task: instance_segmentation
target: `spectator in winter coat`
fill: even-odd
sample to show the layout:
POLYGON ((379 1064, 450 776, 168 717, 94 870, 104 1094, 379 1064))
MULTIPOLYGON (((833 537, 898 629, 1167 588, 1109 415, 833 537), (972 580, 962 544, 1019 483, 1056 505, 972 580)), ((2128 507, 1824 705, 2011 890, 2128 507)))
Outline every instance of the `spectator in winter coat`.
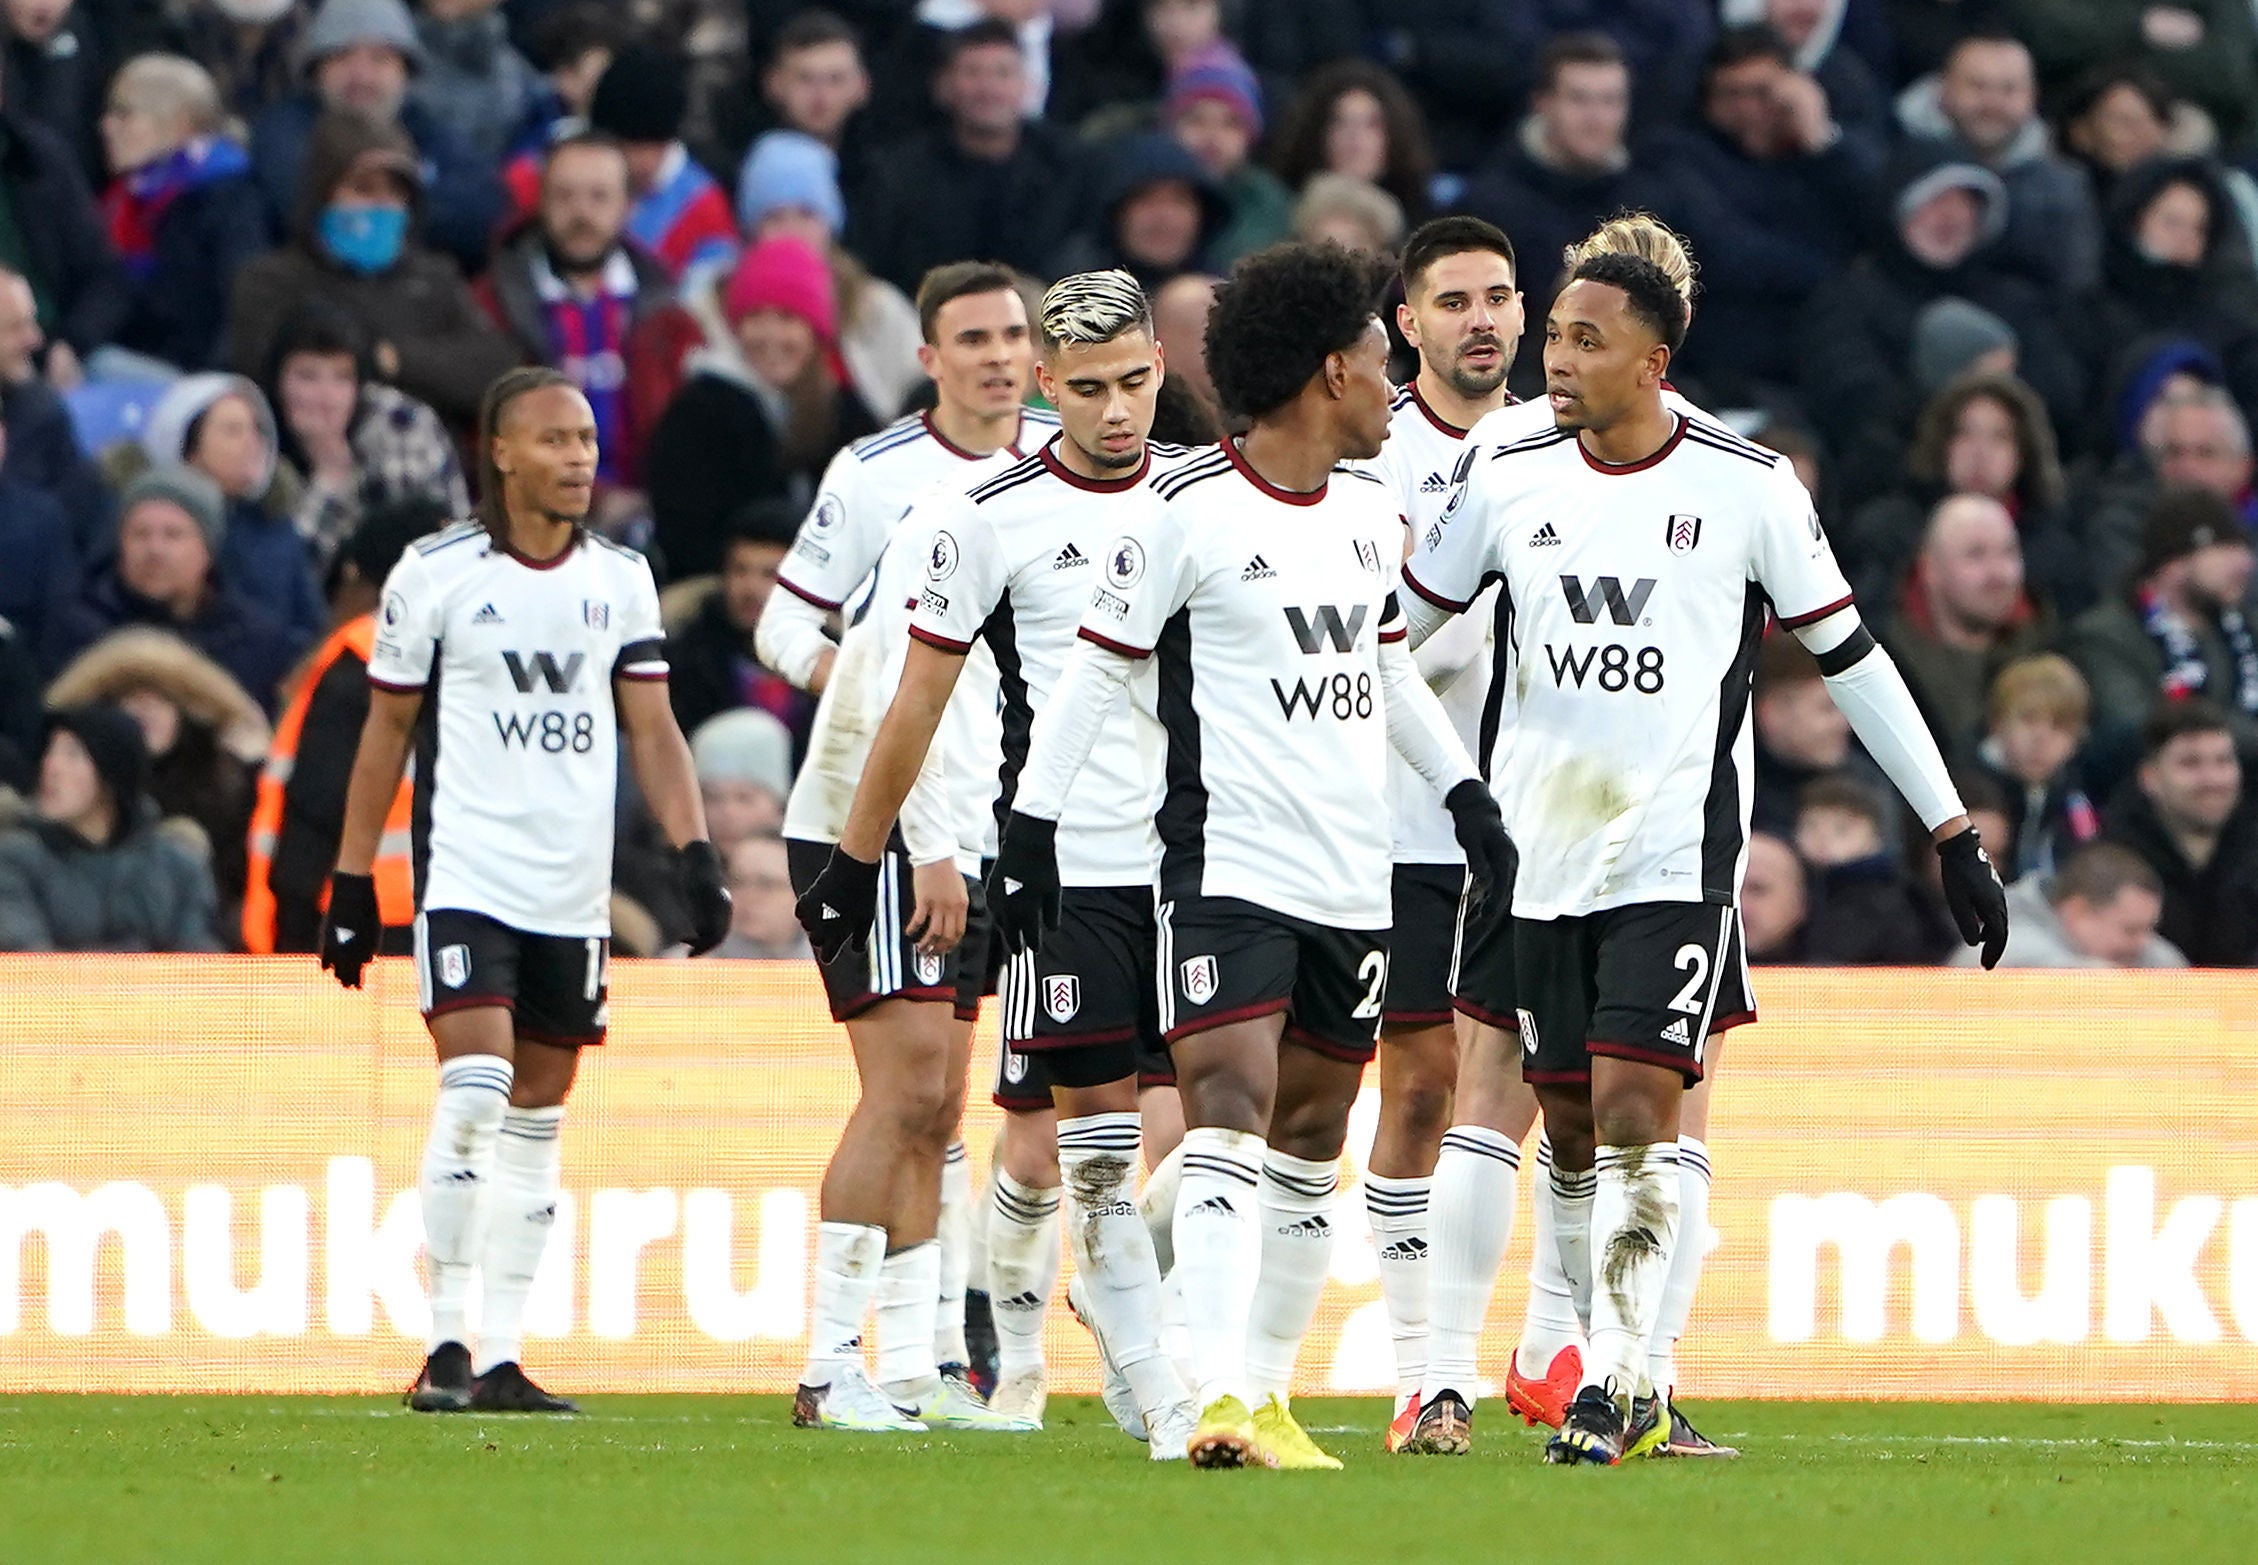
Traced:
POLYGON ((777 836, 755 836, 742 839, 728 856, 729 885, 732 896, 732 920, 729 935, 707 955, 714 959, 806 960, 810 953, 807 938, 795 915, 793 891, 784 841, 777 836))
POLYGON ((947 115, 945 125, 920 131, 889 149, 852 205, 846 243, 876 274, 911 294, 931 267, 972 256, 991 258, 1031 274, 1041 274, 1083 214, 1081 158, 1076 146, 1043 122, 1024 119, 1025 65, 1015 32, 1004 22, 980 22, 950 34, 935 88, 947 115))
POLYGON ((1525 53, 1536 55, 1544 40, 1593 32, 1611 41, 1640 85, 1636 112, 1642 126, 1673 123, 1686 117, 1694 101, 1701 62, 1716 27, 1716 8, 1711 0, 1527 0, 1519 9, 1529 33, 1525 53))
POLYGON ((628 370, 629 342, 639 325, 673 301, 673 286, 665 265, 626 236, 629 174, 625 152, 612 138, 589 132, 554 144, 546 158, 537 217, 501 250, 475 291, 520 358, 561 370, 584 392, 597 418, 600 480, 633 487, 640 479, 642 450, 635 433, 656 420, 656 410, 636 410, 628 370))
POLYGON ((2227 502, 2248 525, 2258 526, 2258 461, 2254 461, 2249 425, 2237 401, 2218 383, 2224 369, 2198 343, 2151 338, 2127 352, 2133 368, 2117 378, 2122 388, 2111 401, 2121 412, 2127 446, 2085 485, 2081 540, 2098 595, 2114 599, 2138 568, 2147 520, 2162 492, 2173 487, 2205 489, 2227 502))
POLYGON ((1162 114, 1164 127, 1194 156, 1227 205, 1230 218, 1209 245, 1217 266, 1225 268, 1240 257, 1286 236, 1291 220, 1293 195, 1274 174, 1251 159, 1264 129, 1259 81, 1234 48, 1218 42, 1171 73, 1162 114))
POLYGON ((422 245, 417 232, 425 198, 419 165, 403 133, 353 113, 329 115, 317 126, 304 160, 304 183, 294 212, 291 243, 246 265, 237 275, 230 325, 228 362, 239 373, 255 376, 266 371, 281 321, 311 298, 344 308, 370 334, 377 373, 462 428, 474 421, 480 397, 493 378, 516 363, 516 355, 483 314, 452 261, 422 245))
POLYGON ((279 687, 299 652, 299 644, 279 621, 231 589, 215 567, 225 534, 225 501, 216 485, 202 473, 181 466, 152 469, 128 485, 122 495, 117 556, 92 573, 65 623, 60 651, 71 657, 119 627, 140 624, 169 629, 226 670, 271 713, 279 687))
POLYGON ((62 506, 70 521, 73 540, 82 559, 107 550, 115 506, 96 468, 80 446, 68 409, 38 369, 34 358, 45 344, 31 287, 21 274, 0 266, 0 430, 5 436, 5 470, 10 479, 30 486, 62 506))
POLYGON ((1663 157, 1665 210, 1702 260, 1701 332, 1691 338, 1682 373, 1702 378, 1713 394, 1748 401, 1752 386, 1793 382, 1794 339, 1776 326, 1799 311, 1812 290, 1861 249, 1881 170, 1880 147, 1847 134, 1834 118, 1824 91, 1813 77, 1796 70, 1786 43, 1769 25, 1727 29, 1714 47, 1704 76, 1701 125, 1671 139, 1663 157))
POLYGON ((83 359, 101 345, 113 341, 132 311, 132 285, 109 239, 105 223, 76 157, 52 132, 24 118, 0 98, 0 212, 10 233, 2 260, 28 283, 35 302, 36 324, 48 341, 47 378, 60 391, 72 390, 83 380, 83 359))
POLYGON ((805 507, 828 460, 844 445, 879 426, 846 382, 836 352, 836 305, 829 268, 820 254, 799 240, 776 237, 748 249, 730 278, 724 305, 734 338, 692 355, 690 378, 669 404, 650 441, 647 475, 658 544, 670 575, 679 578, 719 570, 730 517, 747 501, 775 496, 805 507))
MULTIPOLYGON (((2161 879, 2138 855, 2114 843, 2096 843, 2075 852, 2058 871, 2030 871, 2009 885, 2010 932, 2000 966, 2012 968, 2093 969, 2121 968, 2174 969, 2187 967, 2187 958, 2155 931, 2164 905, 2161 879)), ((1975 966, 1980 957, 1974 950, 1965 948, 1952 952, 1947 964, 1958 967, 1975 966)))
POLYGON ((100 181, 106 169, 96 126, 102 112, 102 93, 115 61, 106 55, 97 30, 75 12, 72 0, 0 0, 0 97, 25 118, 48 129, 70 148, 89 183, 100 181))
POLYGON ((859 188, 870 172, 874 148, 870 114, 871 82, 855 27, 831 9, 810 8, 791 15, 767 42, 744 91, 720 94, 710 107, 716 167, 742 166, 754 142, 775 131, 793 132, 813 139, 830 152, 840 182, 850 189, 859 188))
POLYGON ((626 154, 632 202, 625 231, 679 279, 690 267, 719 264, 733 254, 739 243, 726 193, 690 157, 679 136, 688 105, 687 65, 680 55, 642 44, 621 48, 599 79, 589 112, 590 127, 618 139, 626 154))
MULTIPOLYGON (((1305 242, 1330 243, 1382 259, 1392 258, 1400 248, 1408 228, 1401 205, 1383 188, 1344 174, 1320 172, 1305 183, 1294 204, 1291 237, 1305 242)), ((1194 271, 1183 275, 1213 275, 1194 271)))
POLYGON ((236 270, 265 249, 263 206, 243 147, 225 134, 226 114, 210 76, 190 60, 147 54, 126 63, 112 83, 101 130, 113 179, 103 198, 111 241, 133 283, 133 308, 114 344, 187 371, 208 370, 223 362, 229 293, 236 270))
POLYGON ((200 62, 212 74, 230 114, 247 123, 297 90, 300 46, 310 12, 296 0, 212 0, 209 4, 191 8, 178 20, 180 52, 200 62))
POLYGON ((1919 965, 1935 961, 1953 942, 1940 917, 1889 844, 1882 795, 1862 782, 1837 774, 1815 780, 1801 796, 1794 841, 1799 856, 1809 868, 1809 915, 1802 931, 1801 954, 1807 962, 1844 965, 1919 965))
POLYGON ((2051 150, 2047 127, 2037 112, 2037 82, 2030 52, 2009 32, 1975 31, 1956 44, 1936 82, 1919 84, 1900 99, 1898 116, 1907 135, 1936 147, 1946 156, 1971 160, 1998 175, 2006 191, 2007 221, 1999 246, 1999 262, 2049 290, 2091 287, 2100 272, 2100 226, 2092 189, 2081 167, 2051 150))
POLYGON ((363 514, 419 500, 437 505, 444 516, 467 516, 470 498, 453 441, 433 409, 372 377, 366 334, 348 313, 313 300, 281 323, 266 381, 271 406, 278 411, 280 449, 306 480, 294 520, 312 553, 317 570, 328 571, 343 541, 361 529, 363 514))
POLYGON ((2099 834, 2101 818, 2086 789, 2080 755, 2090 729, 2090 688, 2072 663, 2058 654, 2046 653, 2017 660, 2001 670, 1990 691, 1987 730, 1978 751, 1978 764, 2000 784, 2012 828, 2012 851, 2003 843, 1992 854, 2007 879, 2054 868, 2056 861, 2099 834))
POLYGON ((1727 28, 1761 22, 1776 30, 1789 48, 1794 68, 1810 75, 1823 91, 1832 114, 1845 135, 1866 141, 1876 155, 1885 150, 1893 129, 1893 110, 1883 80, 1892 69, 1886 23, 1881 23, 1879 0, 1720 0, 1719 18, 1727 28), (1878 42, 1879 49, 1870 54, 1867 49, 1878 42))
POLYGON ((1170 135, 1147 131, 1124 139, 1106 156, 1091 226, 1073 236, 1052 260, 1045 275, 1060 276, 1078 272, 1117 268, 1131 273, 1149 293, 1182 273, 1221 270, 1213 244, 1229 218, 1229 206, 1198 160, 1170 135))
POLYGON ((1803 790, 1822 776, 1846 775, 1879 791, 1887 783, 1881 771, 1855 742, 1849 723, 1829 695, 1816 660, 1792 634, 1775 630, 1763 638, 1756 652, 1751 707, 1755 740, 1753 824, 1756 830, 1792 836, 1803 790))
POLYGON ((265 395, 246 377, 211 373, 185 377, 171 385, 151 409, 140 441, 151 467, 185 463, 214 481, 224 497, 227 517, 217 567, 232 589, 284 623, 302 647, 326 632, 328 617, 305 542, 294 525, 297 477, 282 470, 277 426, 265 395))
POLYGON ((2202 107, 2224 140, 2248 128, 2253 97, 2258 95, 2258 28, 2246 0, 2176 0, 2165 6, 2148 0, 2010 0, 2016 32, 2028 44, 2045 81, 2053 86, 2106 63, 2133 62, 2158 73, 2176 95, 2202 107))
POLYGON ((1802 962, 1803 931, 1808 914, 1807 870, 1785 838, 1760 828, 1750 835, 1739 900, 1747 959, 1757 965, 1788 965, 1802 962))
POLYGON ((1880 638, 1893 655, 1948 759, 1971 755, 1982 731, 1986 695, 1997 668, 2047 644, 2052 620, 2027 594, 2020 546, 2012 517, 1997 500, 1958 494, 1936 506, 1896 608, 1880 638))
POLYGON ((2104 839, 2126 846, 2147 862, 2163 883, 2164 908, 2157 930, 2197 967, 2242 967, 2258 964, 2258 816, 2244 795, 2242 767, 2226 715, 2210 701, 2197 698, 2161 705, 2143 732, 2143 758, 2135 777, 2121 791, 2105 817, 2104 839))
POLYGON ((10 790, 20 796, 35 787, 43 732, 43 715, 39 706, 44 677, 31 650, 27 648, 20 632, 5 616, 0 616, 0 802, 4 802, 10 790))
POLYGON ((775 834, 781 829, 785 801, 791 786, 793 742, 783 724, 768 711, 742 708, 716 715, 689 737, 711 840, 724 855, 749 837, 775 834))
POLYGON ((2139 64, 2119 63, 2093 71, 2074 84, 2062 108, 2060 141, 2064 151, 2084 168, 2095 193, 2098 208, 2107 213, 2116 182, 2130 170, 2169 153, 2176 107, 2170 87, 2152 70, 2139 64))
POLYGON ((1399 81, 1380 66, 1353 59, 1334 62, 1309 76, 1301 85, 1280 126, 1274 166, 1283 182, 1297 194, 1318 174, 1334 172, 1384 189, 1403 207, 1407 221, 1418 222, 1431 209, 1434 162, 1419 109, 1399 81))
POLYGON ((0 835, 0 950, 19 952, 63 951, 188 952, 215 950, 216 895, 210 868, 176 833, 161 827, 145 788, 149 757, 134 719, 114 706, 91 706, 55 713, 49 720, 32 820, 0 835))
POLYGON ((2122 594, 2084 614, 2070 626, 2063 646, 2093 689, 2096 728, 2104 739, 2121 744, 2161 706, 2199 696, 2222 707, 2239 743, 2258 755, 2258 634, 2243 609, 2258 561, 2251 531, 2239 515, 2217 496, 2197 489, 2166 490, 2149 513, 2135 577, 2122 594))
POLYGON ((777 572, 805 510, 789 501, 764 500, 741 506, 731 520, 719 581, 690 618, 668 635, 669 693, 680 727, 689 734, 719 713, 743 707, 759 708, 778 718, 792 734, 795 753, 803 749, 815 707, 811 698, 760 662, 753 646, 758 623, 776 583, 777 572))
POLYGON ((454 131, 476 158, 489 165, 499 165, 530 113, 542 83, 534 69, 511 44, 500 0, 422 0, 416 24, 424 64, 412 89, 410 99, 454 131))
POLYGON ((16 477, 6 450, 5 432, 0 430, 0 563, 0 617, 12 625, 21 652, 33 669, 51 671, 56 664, 64 623, 81 590, 82 558, 68 515, 50 495, 16 477))
POLYGON ((319 123, 326 113, 352 112, 398 132, 411 145, 425 191, 425 224, 433 244, 453 255, 469 271, 482 265, 501 206, 494 166, 408 93, 411 78, 425 58, 403 0, 323 0, 305 30, 301 52, 304 88, 260 114, 252 130, 251 159, 267 203, 270 232, 288 239, 295 234, 295 217, 319 123))

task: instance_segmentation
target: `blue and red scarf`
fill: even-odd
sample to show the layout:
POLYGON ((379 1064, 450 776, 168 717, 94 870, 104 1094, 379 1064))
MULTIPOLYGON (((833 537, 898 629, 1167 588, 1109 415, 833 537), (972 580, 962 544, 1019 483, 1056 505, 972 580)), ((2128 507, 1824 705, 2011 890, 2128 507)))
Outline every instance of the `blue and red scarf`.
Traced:
POLYGON ((199 137, 114 181, 104 196, 110 239, 134 279, 145 280, 154 272, 156 235, 171 204, 183 193, 226 179, 248 175, 251 166, 245 150, 233 141, 215 137, 199 137))
POLYGON ((534 283, 544 316, 555 365, 581 388, 597 421, 599 441, 599 477, 609 483, 621 480, 620 466, 628 448, 626 349, 639 283, 631 261, 616 249, 605 267, 598 293, 585 299, 566 288, 544 257, 534 266, 534 283))

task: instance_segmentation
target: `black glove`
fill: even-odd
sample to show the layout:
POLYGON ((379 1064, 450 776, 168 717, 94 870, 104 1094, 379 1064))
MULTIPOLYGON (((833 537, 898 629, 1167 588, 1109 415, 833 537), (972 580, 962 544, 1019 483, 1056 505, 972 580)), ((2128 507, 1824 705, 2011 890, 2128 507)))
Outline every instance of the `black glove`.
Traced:
POLYGON ((1466 856, 1469 874, 1468 911, 1473 916, 1509 914, 1518 861, 1518 850, 1503 825, 1501 811, 1487 784, 1473 777, 1454 785, 1443 801, 1453 819, 1456 838, 1466 856))
POLYGON ((811 946, 820 962, 828 964, 849 949, 858 952, 866 948, 875 914, 880 863, 862 861, 835 847, 824 867, 795 905, 796 916, 808 933, 811 946))
POLYGON ((361 988, 364 967, 376 953, 382 933, 374 880, 371 875, 335 872, 330 877, 330 902, 323 922, 319 952, 320 968, 334 973, 341 986, 350 989, 361 988))
POLYGON ((1945 902, 1965 944, 1982 946, 1981 965, 1988 970, 1996 966, 2007 944, 2009 922, 2005 892, 1975 827, 1971 827, 1937 844, 1945 902))
POLYGON ((998 855, 988 880, 988 901, 996 932, 1008 952, 1039 951, 1046 932, 1058 924, 1061 916, 1061 890, 1055 842, 1057 823, 1014 812, 1010 813, 1000 839, 998 855))
POLYGON ((720 855, 709 840, 697 839, 681 846, 678 863, 682 887, 692 920, 691 956, 701 955, 717 946, 728 934, 732 919, 732 898, 726 887, 726 875, 720 855))

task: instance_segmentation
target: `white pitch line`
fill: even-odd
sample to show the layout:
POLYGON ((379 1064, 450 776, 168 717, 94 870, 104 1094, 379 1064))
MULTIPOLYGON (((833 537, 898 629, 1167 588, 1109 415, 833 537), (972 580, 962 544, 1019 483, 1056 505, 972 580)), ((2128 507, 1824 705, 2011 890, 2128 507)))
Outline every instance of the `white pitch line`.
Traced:
POLYGON ((1824 1435, 1743 1431, 1720 1431, 1726 1438, 1756 1441, 1930 1446, 1989 1445, 2052 1448, 2094 1448, 2258 1452, 2258 1442, 2096 1437, 2032 1437, 2001 1435, 1933 1435, 1836 1433, 1824 1435))

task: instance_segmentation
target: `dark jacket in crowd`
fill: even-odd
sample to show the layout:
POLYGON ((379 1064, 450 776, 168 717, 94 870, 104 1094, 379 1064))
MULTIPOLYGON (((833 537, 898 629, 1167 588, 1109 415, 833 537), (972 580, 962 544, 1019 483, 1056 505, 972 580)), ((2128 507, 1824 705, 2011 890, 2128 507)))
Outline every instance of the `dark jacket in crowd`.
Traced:
POLYGON ((23 273, 31 284, 47 336, 67 343, 82 357, 114 339, 132 309, 131 286, 78 160, 62 140, 0 102, 0 263, 23 273))
POLYGON ((482 312, 453 261, 419 243, 413 233, 396 264, 372 276, 349 272, 326 257, 315 234, 321 211, 357 156, 368 150, 409 151, 399 132, 354 115, 325 118, 305 155, 305 181, 295 212, 290 243, 247 264, 237 275, 229 333, 229 367, 258 381, 270 370, 274 341, 284 321, 308 299, 319 298, 346 310, 379 344, 389 344, 399 360, 394 383, 461 428, 472 422, 485 386, 519 360, 482 312))
POLYGON ((226 530, 217 560, 221 577, 287 629, 299 650, 309 646, 329 630, 329 610, 314 573, 310 551, 288 514, 272 514, 256 500, 235 500, 228 504, 226 530))
POLYGON ((1913 966, 1932 965, 1942 958, 1954 942, 1941 912, 1915 883, 1896 854, 1884 851, 1869 858, 1806 873, 1809 912, 1801 934, 1800 960, 1812 964, 1913 966))
POLYGON ((89 185, 99 185, 105 174, 105 150, 98 130, 105 103, 104 94, 115 62, 81 15, 66 15, 48 41, 38 45, 0 26, 0 98, 12 112, 46 128, 68 147, 89 185))
POLYGON ((44 678, 32 650, 13 624, 0 615, 0 787, 28 795, 36 785, 44 718, 40 704, 44 678))
POLYGON ((238 170, 241 153, 230 148, 226 158, 213 160, 211 177, 197 178, 171 196, 154 225, 152 250, 144 266, 127 265, 133 276, 131 310, 116 338, 117 345, 164 361, 190 372, 219 368, 224 361, 230 296, 236 272, 267 249, 262 199, 247 170, 238 170))
MULTIPOLYGON (((2149 633, 2132 598, 2120 595, 2094 607, 2067 626, 2061 650, 2079 667, 2092 691, 2092 727, 2097 736, 2128 741, 2163 699, 2164 651, 2149 633)), ((2232 651, 2214 618, 2196 615, 2189 622, 2207 674, 2201 693, 2226 709, 2239 749, 2258 754, 2258 720, 2238 708, 2236 697, 2239 674, 2232 651)))
POLYGON ((0 425, 5 427, 6 445, 4 464, 7 476, 42 492, 65 509, 81 560, 93 558, 108 551, 116 504, 97 467, 80 446, 69 413, 60 396, 42 379, 35 377, 19 383, 0 386, 0 425))
POLYGON ((2135 778, 2123 785, 2104 818, 2104 837, 2131 849, 2153 868, 2164 884, 2164 905, 2156 932, 2185 954, 2190 964, 2199 967, 2242 967, 2258 964, 2258 816, 2245 803, 2229 820, 2210 861, 2199 870, 2188 861, 2135 778))
MULTIPOLYGON (((481 267, 503 212, 503 192, 495 162, 480 157, 461 137, 411 97, 401 108, 397 129, 406 135, 425 171, 424 225, 433 245, 453 256, 468 271, 481 267)), ((253 163, 265 201, 270 236, 286 241, 298 234, 300 196, 316 128, 324 113, 319 97, 305 90, 270 106, 254 123, 251 147, 253 163)))
POLYGON ((370 704, 366 663, 348 650, 331 663, 310 697, 284 799, 284 811, 270 865, 269 884, 276 903, 276 951, 309 953, 318 949, 322 899, 341 839, 349 778, 370 704))
POLYGON ((312 9, 297 5, 255 34, 209 5, 191 7, 178 23, 179 39, 172 47, 202 64, 212 75, 229 112, 249 124, 268 108, 298 90, 299 40, 312 9))
MULTIPOLYGON (((1947 495, 1945 485, 1908 478, 1901 481, 1902 487, 1860 506, 1835 541, 1861 602, 1888 602, 1919 551, 1931 512, 1947 495)), ((2030 589, 2063 617, 2083 611, 2093 600, 2090 565, 2066 507, 2012 498, 2008 503, 2023 553, 2025 577, 2030 589)))
POLYGON ((714 715, 749 706, 770 712, 786 725, 793 735, 796 751, 803 748, 815 709, 812 699, 758 661, 753 650, 753 635, 738 628, 729 615, 720 591, 710 594, 691 619, 668 637, 669 695, 680 728, 688 735, 714 715))
POLYGON ((1998 672, 2015 659, 2046 650, 2053 640, 2053 616, 2026 601, 2021 616, 1987 651, 1972 651, 1950 646, 1936 637, 1929 623, 1926 599, 1917 585, 1909 585, 1878 637, 1897 664, 1948 760, 1964 760, 1973 755, 1985 725, 1987 693, 1998 672))
POLYGON ((1125 137, 1105 158, 1094 211, 1086 227, 1070 238, 1051 262, 1045 275, 1057 276, 1116 267, 1130 272, 1149 293, 1186 272, 1220 273, 1224 268, 1214 248, 1231 218, 1229 203, 1195 158, 1171 136, 1155 131, 1125 137), (1168 181, 1180 182, 1193 190, 1201 210, 1199 236, 1191 252, 1178 264, 1164 268, 1129 255, 1119 244, 1118 216, 1130 199, 1146 186, 1168 181))
POLYGON ((889 148, 851 210, 846 245, 877 275, 913 294, 923 274, 933 266, 973 255, 996 260, 1040 277, 1083 214, 1081 158, 1072 143, 1041 123, 1029 123, 1013 156, 997 163, 964 155, 946 129, 927 130, 889 148))
POLYGON ((2051 873, 2060 861, 2101 833, 2101 817, 2098 804, 2087 789, 2084 768, 2076 757, 2043 786, 2031 787, 2006 768, 1994 744, 1987 740, 1979 749, 1976 765, 1996 782, 2003 794, 2013 839, 2012 859, 1994 849, 1995 864, 2003 880, 2011 882, 2031 873, 2051 873))
POLYGON ((0 615, 13 624, 28 656, 51 672, 55 667, 64 625, 81 591, 81 558, 67 514, 52 498, 15 477, 11 468, 0 476, 0 615))
POLYGON ((300 642, 283 623, 215 580, 195 614, 186 620, 176 619, 167 605, 138 596, 119 579, 114 560, 98 568, 65 618, 60 643, 62 657, 74 656, 113 630, 130 625, 147 625, 173 631, 231 675, 272 715, 277 705, 277 692, 300 650, 300 642))

